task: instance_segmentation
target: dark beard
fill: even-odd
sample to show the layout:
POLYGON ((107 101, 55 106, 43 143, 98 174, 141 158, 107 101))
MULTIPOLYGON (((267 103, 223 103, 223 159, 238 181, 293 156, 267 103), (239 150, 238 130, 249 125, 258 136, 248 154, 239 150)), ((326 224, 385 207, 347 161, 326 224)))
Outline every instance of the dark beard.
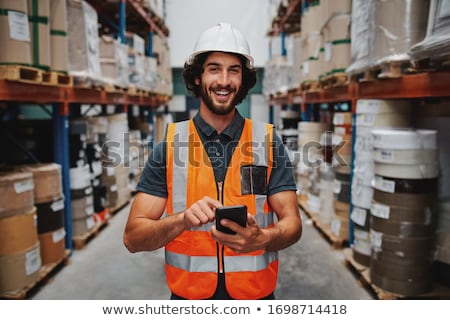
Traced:
MULTIPOLYGON (((226 115, 230 113, 234 110, 236 103, 235 104, 236 99, 236 95, 228 105, 222 106, 218 106, 214 104, 214 103, 208 94, 206 87, 202 86, 201 93, 201 98, 209 110, 213 113, 217 115, 226 115)), ((225 88, 231 91, 232 91, 231 88, 225 88)))

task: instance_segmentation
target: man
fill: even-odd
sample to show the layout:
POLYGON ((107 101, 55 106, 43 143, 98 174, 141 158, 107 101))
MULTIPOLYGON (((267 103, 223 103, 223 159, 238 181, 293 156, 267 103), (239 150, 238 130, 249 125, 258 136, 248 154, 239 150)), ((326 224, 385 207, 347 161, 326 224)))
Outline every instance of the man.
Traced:
POLYGON ((194 52, 185 64, 183 75, 188 90, 201 99, 199 111, 193 120, 168 124, 165 141, 157 145, 149 158, 137 188, 138 192, 132 204, 124 235, 124 243, 130 252, 149 251, 165 247, 165 263, 167 283, 172 293, 171 299, 274 299, 278 270, 278 252, 300 240, 302 229, 295 184, 290 164, 281 141, 274 133, 273 126, 243 118, 234 107, 244 99, 257 80, 248 44, 240 32, 229 24, 221 23, 205 31, 197 41, 194 52), (221 224, 237 234, 228 234, 217 230, 215 226, 215 209, 227 205, 246 205, 248 209, 247 223, 245 227, 226 219, 221 220, 221 224))

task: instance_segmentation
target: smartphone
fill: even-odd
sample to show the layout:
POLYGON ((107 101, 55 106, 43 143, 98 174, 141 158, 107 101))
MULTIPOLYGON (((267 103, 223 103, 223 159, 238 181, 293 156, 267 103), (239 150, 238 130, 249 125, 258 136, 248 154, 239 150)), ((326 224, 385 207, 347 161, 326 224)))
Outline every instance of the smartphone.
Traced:
POLYGON ((243 205, 237 205, 235 206, 225 206, 217 208, 215 212, 216 216, 216 229, 222 232, 229 234, 235 234, 237 233, 228 228, 221 225, 220 222, 223 218, 233 221, 237 223, 243 227, 245 227, 247 222, 247 206, 243 205))

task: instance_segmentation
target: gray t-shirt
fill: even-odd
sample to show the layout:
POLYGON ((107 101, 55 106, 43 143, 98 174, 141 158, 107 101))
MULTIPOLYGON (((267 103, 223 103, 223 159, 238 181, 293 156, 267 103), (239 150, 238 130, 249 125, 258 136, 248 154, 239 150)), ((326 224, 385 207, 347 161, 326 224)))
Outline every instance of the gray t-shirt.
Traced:
MULTIPOLYGON (((242 132, 245 119, 236 111, 232 123, 220 134, 202 119, 198 112, 193 120, 202 141, 204 147, 207 152, 213 166, 216 181, 223 181, 226 173, 226 169, 235 148, 238 142, 242 132)), ((137 191, 164 198, 168 197, 166 178, 166 143, 163 141, 156 145, 147 161, 139 182, 136 188, 137 191)), ((280 138, 274 132, 273 158, 274 162, 267 188, 267 194, 270 195, 287 190, 296 190, 295 180, 293 176, 293 168, 287 154, 284 146, 280 138)))

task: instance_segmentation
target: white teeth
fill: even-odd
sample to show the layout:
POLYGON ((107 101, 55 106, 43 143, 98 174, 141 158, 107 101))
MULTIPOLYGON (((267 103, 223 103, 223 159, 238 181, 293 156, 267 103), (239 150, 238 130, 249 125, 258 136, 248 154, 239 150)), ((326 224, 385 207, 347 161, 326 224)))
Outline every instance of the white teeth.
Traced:
POLYGON ((216 92, 216 94, 221 95, 226 95, 230 93, 227 91, 219 91, 221 92, 216 92))

